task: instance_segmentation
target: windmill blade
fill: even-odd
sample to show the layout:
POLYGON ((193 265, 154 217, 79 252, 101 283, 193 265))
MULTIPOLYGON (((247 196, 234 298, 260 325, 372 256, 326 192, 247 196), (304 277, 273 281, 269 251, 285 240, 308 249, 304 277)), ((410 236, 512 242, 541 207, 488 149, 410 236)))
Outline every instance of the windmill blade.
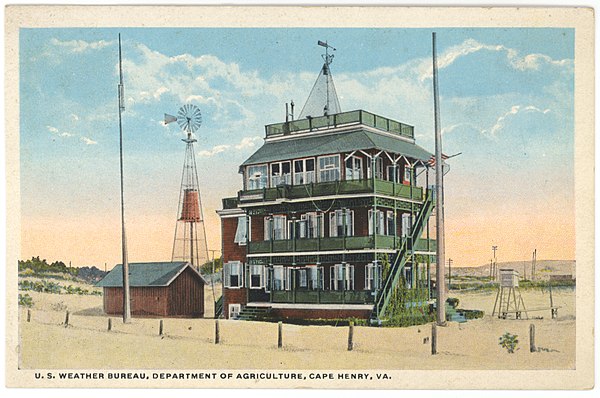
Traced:
POLYGON ((170 123, 175 122, 177 121, 177 117, 169 114, 164 113, 164 124, 166 125, 170 123))

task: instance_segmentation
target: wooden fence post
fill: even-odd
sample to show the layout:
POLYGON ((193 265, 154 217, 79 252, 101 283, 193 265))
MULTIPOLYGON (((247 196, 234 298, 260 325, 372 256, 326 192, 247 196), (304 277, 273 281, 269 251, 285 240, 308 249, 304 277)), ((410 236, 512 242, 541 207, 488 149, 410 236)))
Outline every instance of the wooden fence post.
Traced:
POLYGON ((219 344, 220 342, 220 336, 219 321, 217 318, 215 321, 215 344, 219 344))
POLYGON ((352 351, 353 349, 353 336, 354 322, 352 321, 350 321, 349 325, 348 344, 348 351, 352 351))
POLYGON ((435 323, 432 324, 431 344, 431 353, 432 355, 436 355, 437 353, 437 328, 435 323))
POLYGON ((161 318, 159 325, 159 335, 162 336, 163 334, 163 321, 161 318))
POLYGON ((65 327, 68 327, 69 325, 69 317, 70 315, 68 309, 66 312, 64 324, 65 324, 65 327))
POLYGON ((27 311, 27 322, 30 322, 31 318, 31 311, 29 308, 27 311))
POLYGON ((107 330, 110 331, 112 330, 112 319, 110 318, 108 318, 108 325, 107 330))
POLYGON ((530 324, 529 330, 530 344, 530 352, 536 352, 535 339, 535 326, 534 324, 530 324))
POLYGON ((282 348, 282 321, 279 321, 278 324, 278 348, 282 348))

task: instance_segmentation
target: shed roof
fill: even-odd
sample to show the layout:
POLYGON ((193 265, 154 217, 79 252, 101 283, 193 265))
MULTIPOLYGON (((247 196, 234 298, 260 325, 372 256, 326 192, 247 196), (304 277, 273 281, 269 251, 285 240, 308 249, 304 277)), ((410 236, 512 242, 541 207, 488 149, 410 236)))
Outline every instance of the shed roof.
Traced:
POLYGON ((245 161, 242 166, 296 158, 308 157, 329 154, 371 149, 384 150, 419 160, 426 161, 433 155, 416 144, 397 138, 360 129, 362 130, 343 133, 302 137, 291 139, 267 142, 245 161))
MULTIPOLYGON (((167 286, 180 274, 188 267, 206 284, 206 280, 187 262, 150 262, 146 263, 129 263, 130 287, 156 287, 167 286)), ((99 287, 123 287, 122 264, 118 264, 100 281, 95 285, 99 287)))

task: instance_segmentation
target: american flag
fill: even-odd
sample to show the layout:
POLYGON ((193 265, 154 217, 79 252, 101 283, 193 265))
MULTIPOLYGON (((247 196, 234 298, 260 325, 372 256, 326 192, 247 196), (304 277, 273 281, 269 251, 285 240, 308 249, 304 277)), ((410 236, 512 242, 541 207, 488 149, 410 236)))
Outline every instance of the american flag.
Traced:
MULTIPOLYGON (((435 155, 432 155, 428 161, 428 166, 433 167, 435 167, 436 161, 435 155)), ((442 156, 442 161, 443 161, 449 158, 449 156, 442 153, 441 158, 442 156)))

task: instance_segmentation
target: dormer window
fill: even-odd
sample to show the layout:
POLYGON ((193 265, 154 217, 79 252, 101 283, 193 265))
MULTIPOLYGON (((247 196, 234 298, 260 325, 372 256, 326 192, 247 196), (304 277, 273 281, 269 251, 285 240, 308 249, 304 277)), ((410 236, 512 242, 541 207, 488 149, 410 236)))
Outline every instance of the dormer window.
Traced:
POLYGON ((261 189, 267 187, 268 176, 267 171, 267 165, 258 165, 254 166, 247 166, 247 182, 248 190, 261 189))
POLYGON ((290 185, 291 183, 291 164, 290 161, 271 163, 271 187, 275 187, 279 185, 285 185, 283 184, 290 185))

